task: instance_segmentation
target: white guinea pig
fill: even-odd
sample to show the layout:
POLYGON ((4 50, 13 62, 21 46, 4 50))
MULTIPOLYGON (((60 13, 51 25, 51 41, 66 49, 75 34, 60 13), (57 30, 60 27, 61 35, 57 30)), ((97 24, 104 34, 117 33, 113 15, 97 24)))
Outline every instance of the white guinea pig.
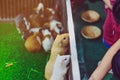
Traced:
POLYGON ((67 73, 68 67, 67 66, 70 62, 70 55, 61 55, 63 56, 58 55, 57 56, 54 66, 52 75, 50 79, 51 80, 64 80, 65 74, 67 73))

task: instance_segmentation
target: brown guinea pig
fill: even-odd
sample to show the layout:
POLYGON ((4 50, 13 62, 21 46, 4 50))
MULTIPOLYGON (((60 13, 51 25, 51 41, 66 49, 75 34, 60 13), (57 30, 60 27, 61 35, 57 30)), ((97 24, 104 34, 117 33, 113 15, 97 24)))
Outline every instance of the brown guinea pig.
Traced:
POLYGON ((29 36, 25 42, 25 46, 28 51, 31 52, 39 52, 42 48, 40 35, 37 33, 32 34, 34 35, 29 36))

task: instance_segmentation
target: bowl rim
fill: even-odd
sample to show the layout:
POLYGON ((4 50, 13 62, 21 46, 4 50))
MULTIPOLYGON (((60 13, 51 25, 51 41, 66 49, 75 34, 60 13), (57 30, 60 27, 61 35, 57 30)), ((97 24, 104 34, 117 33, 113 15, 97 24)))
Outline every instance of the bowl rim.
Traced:
POLYGON ((100 17, 100 14, 95 10, 87 10, 83 11, 81 15, 81 19, 86 22, 93 23, 99 21, 100 17), (90 11, 94 12, 98 15, 98 19, 93 21, 91 20, 89 20, 83 17, 83 14, 87 12, 89 12, 90 11))
POLYGON ((81 32, 80 30, 82 36, 87 39, 95 39, 101 36, 102 33, 100 28, 96 26, 92 25, 86 25, 88 26, 83 26, 85 27, 81 28, 81 32), (95 37, 90 37, 85 35, 83 31, 86 27, 87 28, 88 27, 92 27, 93 29, 93 27, 97 29, 99 31, 99 35, 95 37))

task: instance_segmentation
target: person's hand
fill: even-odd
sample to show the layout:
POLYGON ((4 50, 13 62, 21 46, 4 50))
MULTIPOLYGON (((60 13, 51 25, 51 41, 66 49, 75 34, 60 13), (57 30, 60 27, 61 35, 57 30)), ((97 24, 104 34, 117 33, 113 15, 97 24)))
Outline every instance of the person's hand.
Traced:
POLYGON ((113 7, 110 2, 110 0, 103 0, 103 1, 105 4, 105 8, 108 8, 112 10, 112 6, 113 7))
POLYGON ((109 7, 112 11, 113 6, 111 5, 109 7))

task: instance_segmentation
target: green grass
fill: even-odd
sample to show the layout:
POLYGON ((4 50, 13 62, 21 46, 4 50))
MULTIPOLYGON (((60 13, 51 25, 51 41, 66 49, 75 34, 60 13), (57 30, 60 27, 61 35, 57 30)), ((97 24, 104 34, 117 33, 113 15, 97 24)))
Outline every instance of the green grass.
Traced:
POLYGON ((18 32, 16 28, 16 25, 13 23, 0 23, 0 80, 45 80, 44 77, 44 71, 45 65, 47 60, 46 60, 49 54, 49 53, 42 52, 41 54, 41 52, 37 53, 31 53, 26 50, 24 46, 24 41, 21 37, 21 36, 18 32), (8 65, 9 63, 13 63, 13 65, 8 67, 5 67, 7 63, 8 65))

